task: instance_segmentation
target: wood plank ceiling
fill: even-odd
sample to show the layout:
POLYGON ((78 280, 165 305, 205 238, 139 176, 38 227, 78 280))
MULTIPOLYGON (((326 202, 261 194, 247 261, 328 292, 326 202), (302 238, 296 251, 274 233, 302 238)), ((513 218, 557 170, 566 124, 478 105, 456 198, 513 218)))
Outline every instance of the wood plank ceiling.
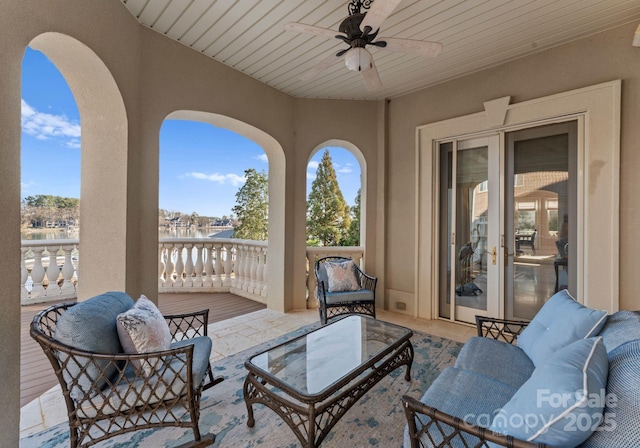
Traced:
MULTIPOLYGON (((443 52, 436 58, 411 56, 370 47, 383 82, 383 88, 372 92, 366 90, 360 74, 347 70, 343 63, 336 63, 311 80, 301 81, 300 76, 328 55, 347 47, 340 40, 324 37, 299 34, 282 29, 286 22, 299 22, 337 30, 340 23, 348 14, 346 0, 120 0, 141 24, 277 89, 296 97, 318 98, 371 99, 391 98, 433 85, 624 24, 640 20, 640 0, 403 0, 381 28, 380 36, 443 42, 443 52)), ((635 36, 629 35, 629 46, 635 36)))

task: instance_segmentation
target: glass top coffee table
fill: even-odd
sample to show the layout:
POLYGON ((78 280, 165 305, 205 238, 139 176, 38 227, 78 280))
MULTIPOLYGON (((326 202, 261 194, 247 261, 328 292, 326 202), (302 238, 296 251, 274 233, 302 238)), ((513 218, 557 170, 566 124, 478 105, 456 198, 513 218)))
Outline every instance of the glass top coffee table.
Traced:
POLYGON ((324 326, 253 356, 245 362, 248 374, 244 384, 244 397, 248 411, 247 426, 254 427, 253 404, 262 404, 272 409, 289 425, 304 447, 317 447, 337 422, 363 395, 388 374, 406 364, 405 380, 410 381, 410 371, 413 359, 413 348, 410 341, 412 333, 409 329, 365 316, 352 315, 334 321, 324 326))

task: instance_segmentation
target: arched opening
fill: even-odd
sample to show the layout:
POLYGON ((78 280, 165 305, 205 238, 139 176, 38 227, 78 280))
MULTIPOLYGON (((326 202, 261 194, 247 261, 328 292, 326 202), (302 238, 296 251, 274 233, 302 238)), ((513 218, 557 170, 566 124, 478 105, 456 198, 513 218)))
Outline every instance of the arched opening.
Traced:
POLYGON ((76 100, 82 123, 81 187, 80 191, 82 224, 80 228, 80 252, 82 256, 82 277, 78 284, 78 299, 82 300, 108 290, 126 290, 127 244, 127 189, 128 133, 127 115, 121 93, 110 71, 102 61, 90 48, 73 38, 60 33, 48 32, 38 36, 30 42, 29 46, 44 53, 63 75, 76 100))
MULTIPOLYGON (((307 205, 305 209, 307 224, 306 236, 307 240, 306 256, 307 272, 307 307, 315 307, 315 300, 316 280, 314 270, 315 260, 327 256, 340 256, 352 258, 362 267, 364 267, 366 232, 366 201, 367 193, 366 189, 367 181, 366 161, 361 151, 353 144, 347 141, 334 139, 326 141, 314 148, 309 157, 307 164, 307 205), (359 206, 359 236, 356 241, 344 240, 342 245, 339 241, 326 245, 318 239, 309 225, 317 219, 313 214, 314 202, 321 202, 315 205, 323 208, 322 199, 315 198, 315 193, 312 194, 314 181, 312 178, 325 155, 327 150, 333 166, 328 171, 334 170, 341 191, 344 185, 346 193, 352 198, 345 197, 344 190, 342 193, 350 213, 356 206, 359 206), (348 183, 343 178, 341 183, 339 173, 350 178, 348 183), (332 162, 335 155, 337 163, 332 162), (360 243, 355 245, 354 241, 360 243), (355 199, 359 199, 358 204, 355 199)), ((318 186, 319 191, 323 189, 319 184, 318 186)), ((327 170, 322 168, 326 175, 327 170)), ((350 219, 353 214, 349 213, 350 219)), ((324 195, 320 194, 320 198, 324 195)))
MULTIPOLYGON (((335 173, 340 192, 349 208, 350 219, 359 221, 357 236, 353 236, 354 229, 347 229, 348 238, 341 238, 334 244, 325 244, 321 241, 316 245, 346 246, 364 246, 365 227, 364 222, 366 203, 366 163, 362 152, 354 145, 349 142, 341 140, 330 140, 318 146, 311 153, 307 167, 307 193, 308 203, 316 173, 317 167, 321 164, 324 153, 328 152, 331 159, 332 168, 335 173)), ((307 226, 307 236, 308 244, 315 245, 318 235, 310 235, 310 230, 307 226)), ((309 214, 309 206, 306 213, 309 214)))
MULTIPOLYGON (((88 47, 74 38, 56 32, 47 32, 37 36, 28 45, 31 49, 39 51, 49 59, 65 80, 76 102, 79 115, 82 120, 82 156, 75 169, 80 171, 79 195, 82 199, 80 210, 83 220, 79 232, 82 260, 82 279, 77 286, 77 298, 82 300, 104 291, 126 289, 127 209, 128 125, 123 99, 110 71, 98 56, 88 47)), ((79 151, 80 139, 77 120, 67 123, 47 123, 53 116, 22 102, 22 111, 30 115, 31 123, 27 122, 38 133, 66 133, 69 145, 77 147, 69 150, 79 151)), ((55 182, 63 173, 56 170, 56 165, 44 159, 39 162, 47 166, 49 175, 42 182, 55 182)), ((8 361, 13 371, 16 363, 24 361, 17 339, 8 343, 17 359, 8 361)), ((15 178, 20 178, 19 157, 7 169, 16 171, 15 178)), ((12 201, 19 202, 20 189, 7 192, 12 201)), ((17 301, 10 305, 9 316, 19 307, 17 301)), ((46 389, 54 385, 44 382, 37 385, 46 389)), ((13 220, 10 227, 17 230, 19 222, 13 220)), ((16 386, 20 382, 11 380, 8 387, 16 386)), ((14 251, 19 259, 19 248, 14 251)), ((8 145, 20 150, 18 145, 8 145)), ((51 275, 57 274, 54 270, 50 270, 51 275)))
MULTIPOLYGON (((197 121, 210 124, 217 127, 230 130, 254 142, 262 148, 267 157, 268 165, 268 195, 269 199, 268 208, 268 233, 267 252, 265 258, 267 262, 262 274, 268 288, 260 293, 265 297, 268 308, 284 312, 287 308, 284 302, 284 290, 285 210, 285 158, 283 148, 274 138, 258 128, 230 117, 208 112, 180 110, 169 114, 165 119, 197 121)), ((232 288, 232 292, 240 293, 251 289, 254 296, 258 292, 255 284, 247 285, 243 283, 232 288)), ((255 249, 249 249, 242 257, 252 257, 256 255, 255 249)), ((220 278, 221 284, 226 279, 220 278)))

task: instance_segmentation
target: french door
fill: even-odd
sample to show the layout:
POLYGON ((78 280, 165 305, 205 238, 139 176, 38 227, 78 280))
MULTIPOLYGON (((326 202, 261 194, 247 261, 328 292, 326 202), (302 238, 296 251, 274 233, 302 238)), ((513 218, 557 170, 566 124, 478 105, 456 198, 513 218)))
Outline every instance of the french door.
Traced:
POLYGON ((499 275, 499 191, 496 187, 499 182, 499 137, 495 136, 447 142, 440 145, 440 304, 440 316, 466 322, 473 322, 476 315, 496 315, 499 311, 499 283, 495 280, 499 275))
POLYGON ((559 289, 575 289, 575 269, 571 269, 576 259, 571 243, 576 237, 576 182, 577 150, 575 121, 480 137, 450 140, 438 143, 439 167, 439 216, 438 309, 439 317, 473 324, 476 315, 522 319, 531 319, 548 298, 559 289))

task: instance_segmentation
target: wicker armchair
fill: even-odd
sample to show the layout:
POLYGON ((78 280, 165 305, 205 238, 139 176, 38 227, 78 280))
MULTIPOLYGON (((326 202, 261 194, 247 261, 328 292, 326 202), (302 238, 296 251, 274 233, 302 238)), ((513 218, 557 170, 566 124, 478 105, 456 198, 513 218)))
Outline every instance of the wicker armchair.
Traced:
POLYGON ((205 446, 214 443, 215 435, 201 436, 198 426, 201 392, 223 380, 214 377, 208 360, 212 342, 207 336, 207 328, 208 310, 188 314, 165 316, 172 335, 171 348, 164 351, 135 355, 120 353, 98 353, 82 350, 60 342, 55 337, 56 328, 60 317, 76 304, 68 303, 51 306, 36 315, 31 325, 30 334, 39 343, 52 365, 60 384, 67 408, 70 428, 70 444, 71 448, 91 446, 114 436, 141 429, 158 428, 170 426, 192 428, 195 441, 182 446, 205 446), (145 366, 144 372, 139 369, 140 364, 145 366))
POLYGON ((340 315, 357 313, 376 317, 375 306, 375 291, 377 280, 376 278, 366 274, 355 264, 354 265, 356 276, 360 289, 355 291, 333 292, 329 292, 328 276, 326 270, 326 263, 331 262, 343 262, 352 260, 350 258, 331 256, 318 259, 315 264, 315 274, 317 283, 316 296, 321 323, 326 324, 329 319, 340 315))
MULTIPOLYGON (((487 429, 470 423, 425 404, 409 396, 404 395, 402 399, 409 430, 405 436, 405 447, 407 447, 407 439, 411 448, 455 448, 459 447, 488 448, 495 446, 502 446, 516 448, 542 448, 547 446, 543 444, 536 444, 517 439, 513 437, 493 432, 487 429)), ((479 337, 488 337, 512 344, 517 341, 517 337, 529 322, 489 318, 487 317, 476 316, 476 324, 479 337)))

